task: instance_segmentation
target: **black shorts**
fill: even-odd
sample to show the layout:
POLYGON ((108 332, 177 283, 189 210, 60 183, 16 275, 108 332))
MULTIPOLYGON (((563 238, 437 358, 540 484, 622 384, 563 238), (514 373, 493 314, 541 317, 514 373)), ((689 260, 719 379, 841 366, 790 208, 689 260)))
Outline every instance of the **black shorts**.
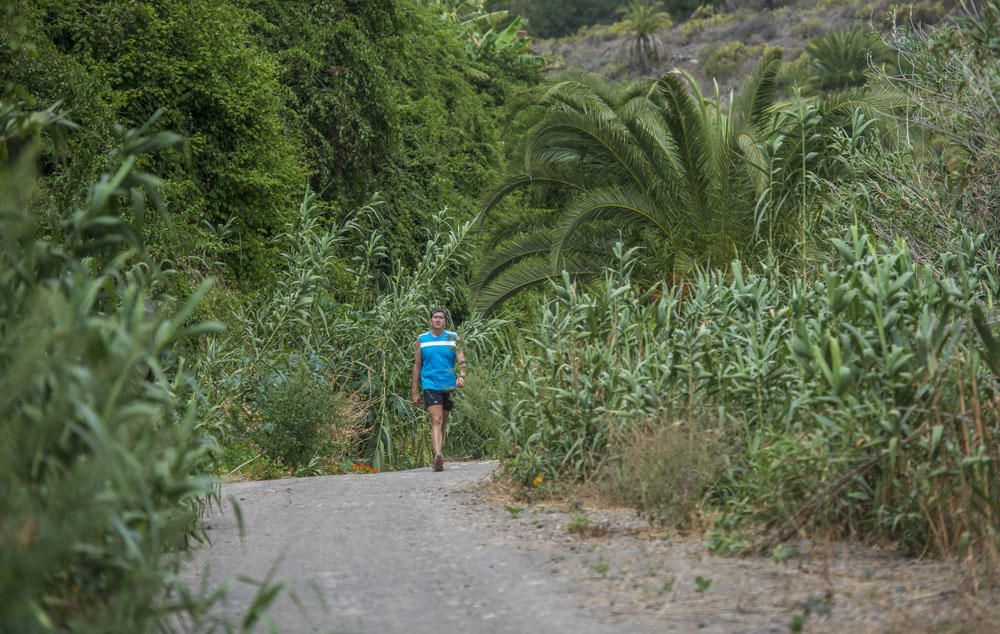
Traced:
POLYGON ((450 391, 436 390, 424 390, 423 392, 425 407, 429 407, 433 405, 442 405, 444 411, 451 411, 453 407, 453 403, 450 391))

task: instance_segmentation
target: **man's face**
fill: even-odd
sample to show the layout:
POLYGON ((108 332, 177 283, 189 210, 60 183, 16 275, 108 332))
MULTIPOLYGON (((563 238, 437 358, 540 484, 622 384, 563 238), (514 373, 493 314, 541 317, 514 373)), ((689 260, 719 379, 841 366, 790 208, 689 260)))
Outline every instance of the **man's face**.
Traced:
POLYGON ((446 323, 446 319, 445 315, 441 312, 435 312, 431 318, 431 324, 432 328, 437 329, 443 329, 446 323))

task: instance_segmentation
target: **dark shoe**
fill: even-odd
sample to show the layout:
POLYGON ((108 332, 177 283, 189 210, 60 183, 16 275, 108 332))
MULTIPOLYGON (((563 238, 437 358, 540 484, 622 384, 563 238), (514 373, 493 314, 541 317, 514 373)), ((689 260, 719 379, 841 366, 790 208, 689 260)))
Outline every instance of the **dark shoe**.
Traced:
POLYGON ((443 456, 440 452, 434 456, 432 464, 433 464, 433 471, 438 472, 443 471, 444 461, 443 456))

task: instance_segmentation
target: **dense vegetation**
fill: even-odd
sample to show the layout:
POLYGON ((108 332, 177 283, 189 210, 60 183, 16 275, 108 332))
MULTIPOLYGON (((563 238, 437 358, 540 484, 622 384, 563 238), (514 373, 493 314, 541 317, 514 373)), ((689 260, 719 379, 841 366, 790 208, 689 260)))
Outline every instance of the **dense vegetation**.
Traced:
MULTIPOLYGON (((17 631, 144 631, 179 622, 205 623, 218 592, 191 593, 175 578, 181 552, 201 537, 195 519, 213 498, 215 476, 264 477, 344 472, 360 461, 380 470, 424 465, 429 457, 423 414, 407 402, 412 343, 433 304, 450 306, 472 363, 446 446, 451 455, 496 457, 525 497, 553 494, 584 483, 664 524, 705 530, 718 551, 768 550, 802 531, 899 544, 909 552, 963 558, 976 580, 995 574, 1000 556, 1000 349, 997 325, 1000 171, 1000 1, 987 0, 927 31, 818 33, 792 64, 767 47, 756 49, 756 69, 730 98, 681 73, 623 82, 582 74, 543 79, 520 13, 539 34, 617 18, 619 31, 649 38, 696 7, 689 3, 579 2, 577 13, 555 12, 556 3, 431 0, 45 2, 16 0, 0 9, 0 252, 0 541, 0 629, 17 631), (543 15, 581 21, 549 26, 543 15)), ((278 587, 267 580, 241 628, 251 628, 278 587)), ((636 39, 630 53, 650 61, 660 42, 636 39)))
MULTIPOLYGON (((182 618, 201 623, 219 594, 191 595, 175 577, 180 553, 200 536, 194 520, 213 497, 211 474, 243 466, 256 476, 337 471, 366 455, 379 466, 415 464, 422 458, 417 412, 392 395, 406 392, 410 344, 430 302, 461 306, 477 197, 502 168, 501 109, 513 93, 536 80, 538 65, 521 37, 484 41, 490 30, 442 19, 436 7, 417 1, 305 3, 263 2, 18 2, 3 4, 0 55, 4 84, 0 115, 0 191, 4 267, 0 338, 3 392, 0 531, 4 547, 0 630, 147 631, 182 618)), ((242 627, 251 628, 276 588, 266 583, 242 627)), ((467 452, 482 452, 486 433, 470 433, 467 452)), ((468 324, 468 345, 477 345, 476 326, 468 324)))

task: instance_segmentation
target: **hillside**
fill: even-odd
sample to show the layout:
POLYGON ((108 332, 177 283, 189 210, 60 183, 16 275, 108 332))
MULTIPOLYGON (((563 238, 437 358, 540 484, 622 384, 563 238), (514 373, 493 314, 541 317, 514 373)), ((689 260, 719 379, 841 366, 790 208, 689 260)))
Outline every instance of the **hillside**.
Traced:
MULTIPOLYGON (((873 28, 885 33, 902 26, 921 28, 934 24, 956 10, 951 0, 940 1, 896 2, 889 0, 801 0, 771 9, 758 5, 775 4, 760 2, 729 2, 717 9, 700 9, 689 19, 655 32, 653 37, 660 54, 645 73, 629 65, 626 50, 632 35, 622 32, 613 25, 593 25, 563 38, 537 39, 532 50, 550 60, 549 72, 580 71, 595 73, 614 79, 658 76, 675 68, 689 72, 704 86, 714 78, 724 93, 747 74, 766 48, 781 48, 786 62, 793 62, 799 59, 810 39, 830 31, 855 27, 866 29, 873 28)), ((786 72, 795 73, 794 63, 786 72)))

